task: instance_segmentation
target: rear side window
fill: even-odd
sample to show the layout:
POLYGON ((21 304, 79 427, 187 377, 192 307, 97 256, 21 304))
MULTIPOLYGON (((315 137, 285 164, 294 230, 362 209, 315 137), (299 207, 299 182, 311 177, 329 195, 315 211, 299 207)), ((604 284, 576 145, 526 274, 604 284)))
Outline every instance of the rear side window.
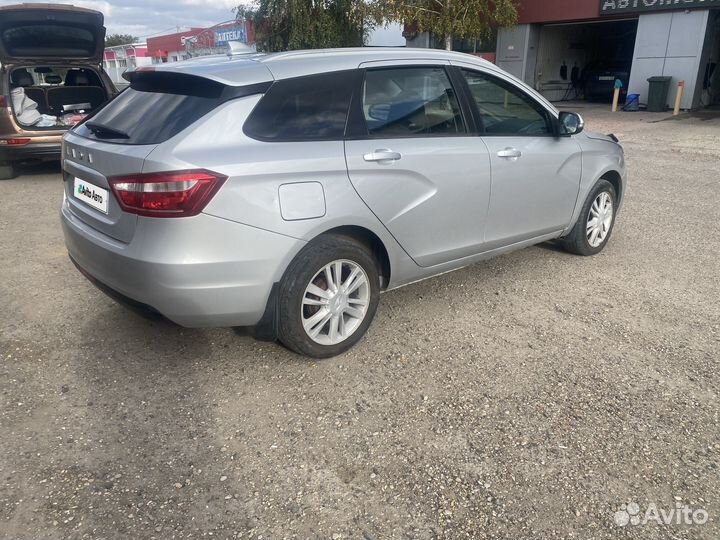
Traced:
POLYGON ((140 145, 161 143, 176 135, 227 100, 233 89, 209 80, 177 73, 150 73, 133 79, 131 86, 75 130, 77 134, 91 139, 106 140, 111 143, 140 145))
POLYGON ((343 139, 353 88, 359 75, 357 71, 346 71, 281 80, 275 82, 255 108, 245 123, 244 130, 248 136, 264 141, 302 141, 343 139))

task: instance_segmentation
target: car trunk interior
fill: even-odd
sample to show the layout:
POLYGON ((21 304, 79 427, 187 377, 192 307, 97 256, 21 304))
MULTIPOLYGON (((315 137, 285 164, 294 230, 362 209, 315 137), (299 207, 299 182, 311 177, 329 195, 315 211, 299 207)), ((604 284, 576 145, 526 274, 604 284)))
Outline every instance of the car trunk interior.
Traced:
POLYGON ((12 105, 16 120, 23 129, 32 130, 50 130, 67 129, 76 124, 107 101, 109 93, 98 72, 88 67, 67 67, 36 65, 24 65, 13 69, 9 74, 12 99, 12 105))

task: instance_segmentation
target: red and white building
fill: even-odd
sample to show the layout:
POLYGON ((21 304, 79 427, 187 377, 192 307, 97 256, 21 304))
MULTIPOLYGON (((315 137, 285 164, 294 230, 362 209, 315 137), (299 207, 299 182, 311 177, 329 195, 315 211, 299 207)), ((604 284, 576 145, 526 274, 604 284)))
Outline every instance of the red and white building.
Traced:
POLYGON ((107 47, 104 52, 103 59, 103 67, 115 84, 122 84, 125 82, 121 75, 128 69, 133 69, 141 66, 150 65, 152 62, 146 43, 135 43, 132 44, 107 47))
POLYGON ((231 21, 208 28, 192 28, 188 30, 166 35, 148 38, 146 42, 109 47, 104 50, 103 67, 115 84, 121 86, 127 82, 121 76, 126 70, 148 65, 169 62, 175 62, 198 56, 221 53, 227 50, 227 41, 237 41, 247 44, 254 44, 254 35, 251 23, 231 21))
POLYGON ((237 41, 247 44, 254 44, 253 28, 249 22, 237 21, 231 21, 208 28, 192 28, 188 30, 166 35, 148 38, 147 43, 148 53, 152 59, 152 63, 174 62, 188 59, 194 56, 223 53, 226 49, 228 41, 237 41))

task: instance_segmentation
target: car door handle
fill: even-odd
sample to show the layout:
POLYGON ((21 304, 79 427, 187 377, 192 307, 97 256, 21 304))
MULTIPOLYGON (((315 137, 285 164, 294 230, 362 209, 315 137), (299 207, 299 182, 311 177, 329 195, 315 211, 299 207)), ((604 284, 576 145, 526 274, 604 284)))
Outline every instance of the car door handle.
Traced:
POLYGON ((517 159, 517 158, 521 157, 522 153, 519 149, 508 147, 504 149, 497 152, 497 156, 503 158, 517 159))
POLYGON ((401 154, 387 149, 378 149, 373 152, 365 154, 363 157, 364 160, 370 162, 395 161, 401 159, 401 154))

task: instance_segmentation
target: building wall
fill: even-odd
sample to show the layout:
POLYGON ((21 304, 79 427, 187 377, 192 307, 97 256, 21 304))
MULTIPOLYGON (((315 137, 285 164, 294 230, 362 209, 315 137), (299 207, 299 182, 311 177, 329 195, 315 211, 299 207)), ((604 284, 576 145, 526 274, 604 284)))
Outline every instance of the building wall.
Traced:
POLYGON ((181 61, 197 55, 217 54, 226 50, 227 44, 227 39, 243 41, 248 44, 255 44, 253 23, 247 21, 240 23, 233 21, 223 24, 219 24, 209 28, 193 28, 189 30, 176 33, 148 38, 147 43, 149 53, 153 58, 153 63, 159 63, 181 61))
POLYGON ((534 87, 540 27, 537 25, 521 24, 514 27, 499 29, 495 64, 534 87))
POLYGON ((599 17, 600 9, 600 4, 599 0, 525 0, 520 2, 517 7, 519 24, 526 24, 550 22, 558 22, 586 20, 594 19, 599 17))
POLYGON ((430 34, 427 32, 418 32, 409 37, 406 38, 406 47, 421 48, 430 48, 430 34))
POLYGON ((172 56, 177 56, 179 50, 184 54, 185 48, 183 44, 183 39, 195 36, 204 29, 198 28, 192 28, 191 30, 160 36, 152 37, 147 39, 147 46, 149 53, 154 59, 155 62, 161 62, 163 58, 168 60, 172 56))
POLYGON ((647 101, 649 85, 647 79, 652 76, 671 76, 672 80, 667 99, 668 106, 674 105, 675 91, 678 81, 684 80, 686 85, 681 107, 685 109, 696 108, 700 105, 699 95, 696 91, 701 59, 708 21, 709 10, 696 10, 694 11, 676 11, 644 14, 640 15, 628 92, 640 94, 641 104, 647 101))

